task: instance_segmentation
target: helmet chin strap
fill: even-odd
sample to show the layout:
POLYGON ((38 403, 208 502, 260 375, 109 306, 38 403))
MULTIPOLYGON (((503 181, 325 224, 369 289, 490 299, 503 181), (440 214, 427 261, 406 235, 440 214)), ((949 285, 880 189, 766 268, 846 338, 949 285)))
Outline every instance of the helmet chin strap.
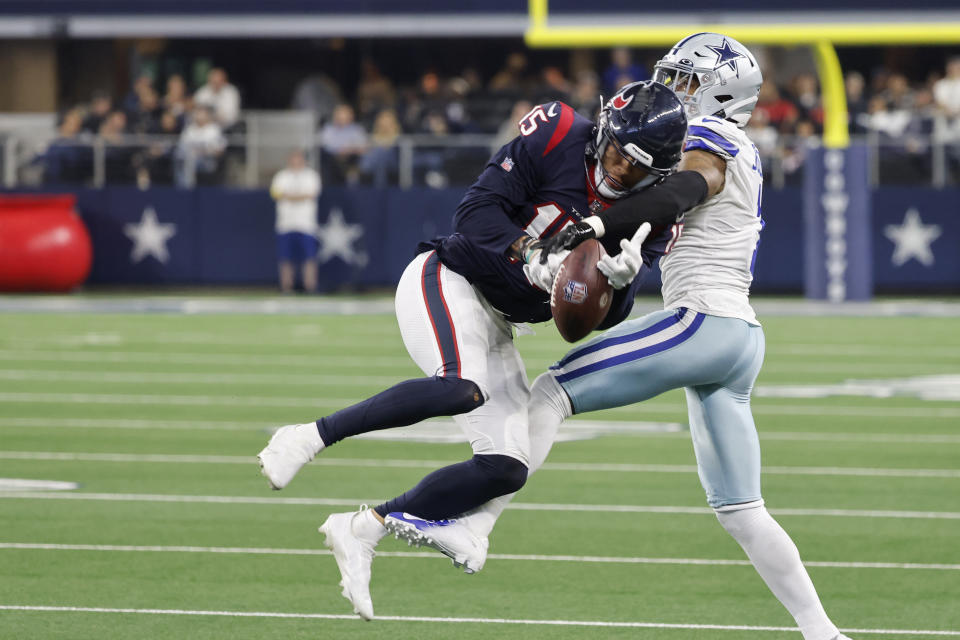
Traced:
POLYGON ((606 172, 602 166, 602 162, 598 161, 594 167, 594 181, 596 185, 598 194, 604 198, 610 200, 614 200, 619 199, 649 186, 658 180, 660 176, 651 173, 642 179, 635 185, 629 189, 623 190, 612 189, 605 180, 606 172))

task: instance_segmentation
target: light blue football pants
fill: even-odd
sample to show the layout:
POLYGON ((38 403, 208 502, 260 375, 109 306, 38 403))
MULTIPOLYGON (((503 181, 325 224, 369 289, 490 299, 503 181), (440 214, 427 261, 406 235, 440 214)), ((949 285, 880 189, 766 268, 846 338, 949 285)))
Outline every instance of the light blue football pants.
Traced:
POLYGON ((708 502, 713 508, 761 499, 759 442, 750 407, 750 394, 761 367, 764 355, 764 336, 762 328, 739 319, 707 315, 681 308, 656 312, 621 324, 570 352, 550 369, 570 398, 574 413, 582 413, 641 402, 672 389, 685 387, 691 433, 701 482, 706 492, 708 502))

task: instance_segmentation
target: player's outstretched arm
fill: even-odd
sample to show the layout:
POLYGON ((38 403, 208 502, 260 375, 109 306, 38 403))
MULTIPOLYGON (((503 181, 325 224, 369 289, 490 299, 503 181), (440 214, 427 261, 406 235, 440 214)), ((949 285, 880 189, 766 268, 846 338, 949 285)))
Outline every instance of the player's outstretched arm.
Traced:
POLYGON ((676 222, 681 215, 722 191, 725 183, 726 161, 718 155, 700 150, 689 150, 683 154, 677 172, 665 178, 663 182, 634 196, 617 203, 596 216, 597 220, 591 223, 599 237, 611 237, 615 240, 629 238, 643 222, 648 222, 654 226, 667 226, 676 222))
POLYGON ((613 236, 615 240, 630 238, 642 223, 647 222, 655 227, 673 224, 682 214, 722 191, 725 181, 726 161, 717 155, 699 150, 691 150, 684 153, 677 172, 668 176, 659 184, 622 200, 600 213, 568 227, 544 243, 540 256, 542 262, 554 251, 571 249, 587 239, 613 236))

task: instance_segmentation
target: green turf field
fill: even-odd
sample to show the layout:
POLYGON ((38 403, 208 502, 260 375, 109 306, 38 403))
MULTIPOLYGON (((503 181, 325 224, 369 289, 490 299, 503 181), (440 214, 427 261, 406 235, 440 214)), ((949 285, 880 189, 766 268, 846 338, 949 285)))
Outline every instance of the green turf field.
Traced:
MULTIPOLYGON (((326 451, 283 492, 269 492, 254 459, 268 438, 267 427, 313 419, 418 372, 407 357, 391 315, 0 314, 0 477, 79 483, 74 491, 32 490, 0 485, 0 639, 311 638, 516 638, 799 639, 792 622, 705 506, 688 437, 682 391, 672 392, 640 406, 584 416, 580 435, 595 432, 598 420, 616 420, 620 432, 560 443, 498 523, 486 569, 473 577, 457 572, 444 557, 385 539, 374 565, 372 593, 378 621, 362 623, 339 594, 337 569, 315 529, 329 513, 395 496, 436 466, 468 457, 468 445, 368 439, 345 442, 326 451), (633 433, 622 422, 641 422, 651 430, 633 433)), ((769 508, 796 541, 830 615, 855 638, 960 637, 960 321, 954 317, 810 317, 764 316, 768 355, 753 404, 764 450, 764 493, 769 508), (836 386, 852 379, 876 383, 836 386)), ((566 350, 553 327, 518 339, 531 379, 566 350)))

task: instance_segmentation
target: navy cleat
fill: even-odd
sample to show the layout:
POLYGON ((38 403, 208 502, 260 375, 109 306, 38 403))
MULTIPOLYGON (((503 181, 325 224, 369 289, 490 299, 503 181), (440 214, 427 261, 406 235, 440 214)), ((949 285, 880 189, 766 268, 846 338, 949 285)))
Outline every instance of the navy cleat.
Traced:
POLYGON ((385 528, 398 539, 406 540, 409 545, 420 546, 424 545, 434 548, 450 558, 456 568, 462 567, 465 573, 472 574, 482 569, 486 559, 488 544, 487 538, 482 538, 473 533, 466 525, 457 519, 426 520, 407 513, 391 512, 384 519, 385 528))

